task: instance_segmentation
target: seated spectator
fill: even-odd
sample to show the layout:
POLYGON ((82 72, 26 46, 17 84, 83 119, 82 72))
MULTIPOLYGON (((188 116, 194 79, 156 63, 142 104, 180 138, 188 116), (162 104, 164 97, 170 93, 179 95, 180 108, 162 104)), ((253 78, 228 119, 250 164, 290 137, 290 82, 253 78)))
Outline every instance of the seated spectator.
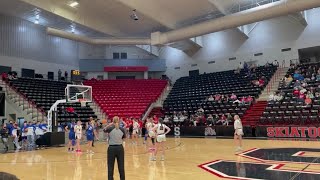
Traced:
POLYGON ((208 101, 214 101, 215 100, 213 96, 211 94, 210 97, 209 96, 208 101))
POLYGON ((320 93, 318 92, 315 93, 315 98, 318 98, 316 99, 320 98, 320 93))
POLYGON ((306 88, 308 86, 307 82, 303 81, 302 82, 301 86, 304 88, 306 88))
POLYGON ((169 123, 169 117, 166 115, 164 118, 164 123, 169 123))
POLYGON ((264 86, 265 82, 265 81, 262 76, 258 81, 259 83, 259 87, 260 87, 264 86))
POLYGON ((313 73, 310 79, 312 80, 310 81, 315 81, 316 79, 315 74, 313 73))
POLYGON ((308 91, 306 97, 307 98, 314 99, 315 98, 314 95, 311 91, 308 91))
POLYGON ((293 95, 296 97, 298 97, 300 93, 300 92, 297 87, 295 89, 294 87, 293 95))
POLYGON ((249 95, 245 100, 246 103, 251 104, 253 100, 254 100, 252 96, 249 95))
POLYGON ((292 76, 290 75, 287 77, 285 77, 285 84, 286 86, 290 85, 293 80, 292 76))
POLYGON ((304 103, 306 98, 305 94, 302 92, 300 92, 298 99, 297 97, 297 102, 300 102, 304 103))
POLYGON ((276 97, 276 92, 274 92, 270 94, 268 100, 270 102, 275 102, 276 100, 275 95, 276 97))
POLYGON ((66 110, 66 112, 69 114, 73 114, 77 116, 79 116, 75 111, 73 107, 69 106, 71 107, 67 107, 66 110))
POLYGON ((259 81, 257 80, 253 80, 252 83, 254 86, 259 86, 259 81))
POLYGON ((7 80, 8 78, 8 74, 4 72, 1 74, 1 76, 3 81, 7 80))
POLYGON ((275 97, 275 101, 281 101, 283 99, 283 95, 279 93, 276 93, 275 97))
POLYGON ((301 82, 298 80, 296 80, 293 86, 294 87, 300 87, 301 86, 301 82))
POLYGON ((220 118, 217 122, 217 124, 226 125, 228 124, 226 116, 223 114, 222 114, 220 118))
POLYGON ((210 113, 207 118, 207 124, 209 125, 213 125, 214 124, 213 117, 210 113))
POLYGON ((301 80, 299 81, 304 80, 303 74, 302 76, 299 71, 295 71, 294 75, 293 76, 294 79, 297 80, 301 80))
POLYGON ((320 73, 317 73, 316 78, 317 81, 320 81, 320 73))
POLYGON ((221 98, 221 95, 219 94, 217 94, 213 97, 215 97, 215 101, 220 102, 221 98))
POLYGON ((233 92, 230 97, 231 100, 233 101, 237 100, 237 97, 233 92))
POLYGON ((227 124, 228 126, 230 122, 231 124, 233 120, 234 119, 230 113, 227 113, 227 124))

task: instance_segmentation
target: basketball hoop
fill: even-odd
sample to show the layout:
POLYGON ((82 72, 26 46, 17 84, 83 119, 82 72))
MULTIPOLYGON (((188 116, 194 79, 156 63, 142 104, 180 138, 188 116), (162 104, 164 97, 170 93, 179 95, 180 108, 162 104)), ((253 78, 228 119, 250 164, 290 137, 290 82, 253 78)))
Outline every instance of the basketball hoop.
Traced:
POLYGON ((86 99, 78 99, 79 103, 80 101, 81 107, 86 107, 86 103, 87 103, 86 99))

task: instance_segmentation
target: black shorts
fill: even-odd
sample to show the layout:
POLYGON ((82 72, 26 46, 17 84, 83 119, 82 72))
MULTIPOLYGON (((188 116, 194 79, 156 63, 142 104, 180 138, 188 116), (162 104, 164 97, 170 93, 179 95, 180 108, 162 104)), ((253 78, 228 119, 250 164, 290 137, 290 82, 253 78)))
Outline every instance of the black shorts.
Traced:
POLYGON ((151 139, 153 145, 155 145, 155 138, 153 136, 151 139))

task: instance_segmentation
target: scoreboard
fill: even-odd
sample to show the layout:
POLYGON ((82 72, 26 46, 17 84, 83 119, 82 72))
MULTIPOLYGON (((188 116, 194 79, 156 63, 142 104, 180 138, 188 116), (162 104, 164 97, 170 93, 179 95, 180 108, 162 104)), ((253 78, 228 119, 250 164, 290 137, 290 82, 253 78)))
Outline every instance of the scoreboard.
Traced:
POLYGON ((82 77, 80 71, 78 70, 71 70, 71 81, 82 81, 82 77))

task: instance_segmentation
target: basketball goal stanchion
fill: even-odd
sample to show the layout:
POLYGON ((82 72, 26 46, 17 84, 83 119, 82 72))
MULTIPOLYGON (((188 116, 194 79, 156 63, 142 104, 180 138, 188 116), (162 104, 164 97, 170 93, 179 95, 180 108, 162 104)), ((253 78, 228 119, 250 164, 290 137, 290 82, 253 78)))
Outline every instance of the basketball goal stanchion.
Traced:
POLYGON ((71 85, 69 83, 65 89, 65 99, 58 100, 53 104, 48 112, 47 119, 48 128, 48 132, 51 132, 56 130, 55 128, 53 131, 53 127, 57 127, 57 109, 59 104, 64 103, 78 103, 80 102, 82 107, 85 107, 87 102, 92 102, 92 86, 76 85, 71 85), (54 123, 53 121, 54 119, 54 123))

